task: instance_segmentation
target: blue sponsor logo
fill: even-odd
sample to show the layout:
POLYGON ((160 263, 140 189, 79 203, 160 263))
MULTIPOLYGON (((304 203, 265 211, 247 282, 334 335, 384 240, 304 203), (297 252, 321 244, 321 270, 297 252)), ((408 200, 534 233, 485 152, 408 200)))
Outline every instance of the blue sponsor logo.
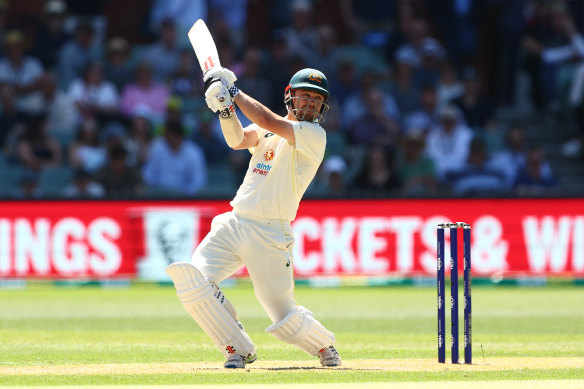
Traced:
POLYGON ((264 176, 268 176, 267 175, 271 169, 272 166, 268 164, 260 163, 259 162, 253 170, 253 172, 264 176))

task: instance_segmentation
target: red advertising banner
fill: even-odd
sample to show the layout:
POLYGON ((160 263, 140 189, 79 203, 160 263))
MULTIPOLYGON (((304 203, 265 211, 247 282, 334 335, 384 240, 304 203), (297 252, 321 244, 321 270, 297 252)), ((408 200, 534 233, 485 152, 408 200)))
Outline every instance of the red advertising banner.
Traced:
MULTIPOLYGON (((434 276, 436 265, 436 226, 442 222, 461 221, 472 225, 472 270, 474 276, 515 275, 532 276, 553 275, 584 276, 584 199, 515 199, 511 200, 465 199, 425 200, 353 200, 303 201, 293 227, 296 240, 294 251, 294 268, 297 277, 332 275, 370 275, 377 276, 400 275, 434 276)), ((136 276, 143 279, 167 279, 163 269, 174 260, 189 261, 193 250, 208 231, 213 216, 231 209, 226 201, 132 202, 62 201, 36 202, 0 202, 0 278, 14 277, 103 278, 136 276)), ((445 257, 449 257, 448 232, 445 257)))
MULTIPOLYGON (((471 224, 472 270, 474 276, 486 276, 510 274, 531 276, 584 274, 584 199, 516 199, 510 200, 488 199, 425 200, 323 201, 303 202, 293 227, 296 238, 294 261, 296 274, 303 277, 316 274, 403 275, 433 275, 436 271, 436 226, 445 222, 465 222, 471 224)), ((445 259, 450 257, 448 233, 446 233, 445 259)), ((462 257, 462 248, 457 251, 462 257)))
POLYGON ((189 261, 192 250, 209 229, 212 216, 229 209, 227 202, 196 204, 190 202, 117 202, 83 201, 35 201, 31 202, 0 202, 0 277, 108 278, 134 276, 142 272, 146 278, 160 279, 165 277, 164 268, 170 261, 170 256, 189 261))

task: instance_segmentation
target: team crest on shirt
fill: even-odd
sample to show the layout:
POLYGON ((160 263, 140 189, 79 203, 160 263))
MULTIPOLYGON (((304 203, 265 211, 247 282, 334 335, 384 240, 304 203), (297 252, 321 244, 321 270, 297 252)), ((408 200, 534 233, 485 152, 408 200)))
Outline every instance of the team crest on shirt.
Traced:
POLYGON ((273 149, 269 149, 264 155, 265 160, 267 161, 271 161, 274 157, 274 153, 273 149))

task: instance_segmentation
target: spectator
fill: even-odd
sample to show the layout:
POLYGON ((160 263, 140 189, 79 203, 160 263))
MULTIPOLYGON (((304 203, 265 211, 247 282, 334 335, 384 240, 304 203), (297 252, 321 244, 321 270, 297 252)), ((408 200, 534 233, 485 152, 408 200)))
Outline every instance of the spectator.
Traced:
POLYGON ((229 163, 229 158, 230 150, 226 143, 224 138, 222 135, 218 135, 213 129, 212 122, 215 117, 209 110, 205 109, 199 113, 199 118, 200 120, 198 130, 192 137, 194 143, 200 146, 204 153, 206 162, 210 165, 223 165, 229 163))
POLYGON ((440 77, 440 69, 445 57, 446 52, 445 51, 436 40, 430 39, 424 39, 420 48, 420 58, 421 62, 419 67, 415 68, 414 79, 414 83, 417 87, 427 84, 437 85, 440 77))
POLYGON ((223 40, 217 48, 219 57, 221 61, 221 65, 226 68, 232 69, 233 72, 239 77, 243 72, 243 63, 239 60, 238 55, 235 48, 233 44, 230 40, 223 40))
POLYGON ((147 63, 141 63, 136 69, 136 81, 126 86, 122 94, 121 104, 121 109, 123 113, 130 117, 138 107, 142 108, 145 107, 150 110, 153 121, 160 122, 163 120, 168 101, 170 97, 168 89, 166 85, 154 81, 152 77, 152 67, 147 63))
POLYGON ((494 107, 491 101, 481 92, 480 79, 473 68, 466 68, 463 75, 464 85, 464 91, 462 96, 453 102, 462 110, 466 122, 469 127, 476 131, 484 130, 494 119, 494 107))
MULTIPOLYGON (((379 79, 379 77, 377 73, 371 69, 367 69, 361 74, 360 83, 360 89, 347 98, 342 108, 343 110, 343 124, 347 130, 348 129, 355 125, 357 121, 365 116, 367 108, 366 100, 369 92, 377 86, 379 79)), ((382 92, 383 106, 384 115, 394 120, 399 120, 399 113, 397 105, 394 98, 388 93, 382 92)))
POLYGON ((361 171, 354 181, 354 186, 362 195, 377 197, 382 196, 386 196, 391 192, 400 189, 400 184, 398 176, 393 164, 393 160, 388 152, 388 150, 378 145, 373 145, 368 151, 361 171))
POLYGON ((395 62, 408 62, 416 71, 422 66, 424 53, 424 49, 431 46, 437 51, 444 52, 443 48, 437 40, 429 36, 427 23, 421 19, 416 19, 411 22, 406 32, 407 34, 407 41, 397 49, 395 56, 395 62))
POLYGON ((256 48, 250 48, 244 53, 243 66, 243 73, 238 78, 238 85, 243 90, 253 90, 258 100, 264 102, 267 106, 271 106, 275 104, 271 99, 272 95, 271 91, 273 88, 263 74, 262 67, 262 55, 260 50, 256 48))
POLYGON ((122 91, 130 80, 133 74, 133 70, 130 60, 130 45, 124 38, 118 37, 114 37, 106 44, 106 59, 104 68, 105 78, 114 84, 118 93, 122 91))
POLYGON ((38 98, 38 81, 44 72, 41 63, 35 58, 26 56, 24 52, 24 35, 19 30, 12 30, 6 34, 4 42, 6 51, 6 58, 0 60, 0 84, 5 85, 10 85, 14 86, 15 104, 18 110, 23 111, 30 112, 34 110, 34 103, 38 98))
POLYGON ((388 38, 388 33, 395 18, 395 1, 386 1, 380 2, 376 0, 340 0, 337 5, 341 9, 342 23, 347 25, 353 33, 353 40, 359 43, 363 42, 366 45, 374 47, 384 44, 388 38))
POLYGON ((79 125, 76 140, 69 146, 69 163, 74 168, 93 173, 105 164, 106 156, 106 150, 100 145, 99 138, 99 130, 98 123, 95 119, 87 118, 79 125))
POLYGON ((67 6, 63 0, 50 0, 45 3, 43 10, 42 22, 36 32, 36 36, 34 40, 34 46, 33 50, 34 56, 40 60, 46 69, 54 70, 59 61, 59 53, 64 44, 71 38, 65 28, 65 21, 67 14, 67 6))
POLYGON ((406 132, 407 131, 412 128, 420 129, 426 133, 432 128, 440 124, 440 117, 439 113, 442 108, 438 103, 436 87, 432 84, 426 84, 420 88, 420 108, 406 116, 402 125, 406 132))
POLYGON ((115 87, 112 83, 103 79, 103 66, 100 62, 92 61, 87 64, 82 78, 74 80, 70 87, 68 94, 72 101, 74 102, 78 112, 78 120, 80 123, 83 119, 94 118, 103 121, 113 117, 117 111, 119 97, 115 87))
POLYGON ((183 127, 183 135, 187 136, 191 135, 193 131, 193 126, 186 126, 186 120, 184 120, 183 109, 183 101, 178 97, 173 96, 169 98, 167 104, 164 116, 165 122, 160 123, 154 127, 154 135, 156 136, 163 135, 166 122, 171 121, 180 122, 183 127))
POLYGON ((158 41, 147 50, 142 61, 149 63, 152 68, 155 82, 165 82, 177 68, 179 63, 180 53, 176 40, 176 32, 174 23, 172 19, 166 18, 160 24, 158 35, 158 41))
POLYGON ((326 145, 325 156, 332 155, 346 155, 348 143, 347 140, 347 133, 343 130, 341 120, 341 110, 334 98, 329 100, 329 109, 326 120, 327 141, 326 145))
POLYGON ((109 159, 107 164, 98 170, 95 176, 95 180, 104 188, 106 197, 111 198, 127 198, 138 197, 143 194, 142 181, 142 177, 139 170, 130 166, 127 161, 127 152, 123 146, 115 146, 109 150, 109 159))
POLYGON ((290 4, 290 10, 292 17, 291 24, 284 29, 288 48, 293 53, 300 55, 307 63, 317 58, 318 48, 318 34, 313 21, 313 7, 311 2, 307 0, 293 0, 290 4))
POLYGON ((59 55, 58 68, 58 78, 60 87, 64 89, 68 89, 71 83, 74 80, 82 76, 83 71, 89 62, 99 59, 99 47, 93 43, 94 30, 91 24, 87 21, 80 20, 76 25, 73 38, 63 45, 59 55))
POLYGON ((169 82, 170 92, 173 96, 177 96, 183 98, 192 98, 195 96, 201 96, 202 94, 200 71, 197 60, 192 49, 189 48, 181 50, 177 68, 169 78, 169 82))
POLYGON ((225 31, 224 35, 226 40, 230 40, 238 51, 243 47, 248 40, 246 36, 248 11, 248 0, 210 0, 210 12, 213 16, 214 21, 213 26, 213 31, 225 31))
POLYGON ((75 171, 73 182, 66 186, 63 190, 63 196, 67 198, 79 198, 83 199, 92 198, 103 198, 105 194, 104 188, 99 184, 92 180, 90 173, 82 169, 79 169, 75 171))
MULTIPOLYGON (((506 145, 505 149, 494 154, 493 159, 493 163, 500 167, 506 175, 506 180, 509 187, 513 186, 517 179, 520 172, 525 170, 527 159, 527 146, 525 140, 525 133, 523 128, 515 125, 508 130, 506 136, 506 145)), ((540 176, 547 178, 551 176, 551 167, 547 161, 542 161, 540 176)))
POLYGON ((515 191, 518 196, 547 196, 559 194, 559 184, 552 174, 546 175, 542 174, 546 162, 544 151, 538 147, 534 147, 528 151, 526 159, 526 165, 519 173, 518 177, 515 183, 515 191))
POLYGON ((440 114, 441 124, 435 127, 427 134, 426 143, 426 153, 433 161, 439 179, 443 180, 447 172, 453 170, 461 170, 468 158, 469 146, 473 136, 472 130, 462 123, 460 119, 460 113, 457 107, 450 105, 443 108, 440 114))
POLYGON ((359 88, 355 65, 352 59, 348 58, 345 58, 340 60, 336 71, 331 78, 331 89, 335 91, 334 97, 342 108, 347 98, 356 92, 359 88))
POLYGON ((99 138, 101 143, 105 149, 106 157, 113 147, 123 147, 127 144, 128 140, 128 130, 124 122, 116 121, 110 121, 103 125, 100 131, 99 138))
POLYGON ((5 85, 0 88, 0 104, 2 108, 0 114, 0 147, 5 148, 5 146, 9 146, 10 140, 16 136, 15 131, 18 127, 17 125, 24 120, 24 115, 16 110, 14 103, 15 96, 14 95, 14 87, 10 85, 5 85))
POLYGON ((480 138, 476 137, 471 142, 467 160, 465 165, 458 169, 453 170, 446 172, 446 178, 452 189, 452 193, 459 196, 489 196, 505 194, 510 188, 506 182, 504 173, 501 169, 491 163, 485 144, 480 138))
POLYGON ((316 58, 311 59, 311 62, 314 62, 314 67, 326 74, 333 74, 339 61, 339 53, 337 49, 335 30, 329 25, 322 25, 317 28, 318 40, 318 49, 316 58))
POLYGON ((177 37, 185 40, 179 44, 187 43, 187 34, 194 22, 199 19, 207 20, 208 12, 208 1, 198 0, 175 0, 171 1, 165 0, 153 0, 150 10, 150 30, 154 33, 158 33, 161 23, 165 20, 169 19, 174 21, 177 37))
POLYGON ((438 107, 442 107, 461 97, 463 94, 465 89, 463 83, 459 80, 454 67, 450 62, 444 62, 440 71, 440 75, 437 86, 438 107))
POLYGON ((185 195, 193 195, 205 185, 207 180, 206 162, 203 154, 198 145, 184 139, 182 123, 167 120, 165 126, 164 137, 153 140, 143 171, 144 181, 150 186, 174 190, 185 195))
POLYGON ((130 127, 130 134, 125 145, 128 155, 127 159, 130 165, 134 167, 142 168, 147 158, 151 140, 154 133, 149 110, 145 108, 143 109, 138 109, 133 117, 130 127))
POLYGON ((425 135, 423 131, 418 129, 412 129, 404 135, 403 152, 399 156, 397 174, 402 185, 402 193, 407 196, 418 196, 435 194, 438 188, 436 177, 436 173, 432 159, 424 155, 425 141, 425 135))
POLYGON ((339 156, 331 156, 324 161, 322 171, 324 181, 325 193, 328 197, 332 197, 336 198, 346 196, 346 183, 345 174, 347 170, 347 165, 343 158, 339 156))
POLYGON ((364 103, 365 111, 361 117, 355 121, 353 125, 349 130, 349 136, 351 144, 364 145, 380 145, 386 147, 394 146, 399 133, 399 127, 397 122, 387 114, 384 104, 384 100, 385 96, 381 90, 377 88, 372 88, 366 92, 364 103))
POLYGON ((390 94, 394 97, 400 113, 402 116, 406 116, 417 110, 420 106, 419 88, 416 88, 413 82, 413 69, 407 62, 400 62, 396 64, 395 72, 395 80, 390 89, 390 94))
POLYGON ((576 29, 573 21, 564 3, 552 3, 538 4, 536 18, 528 29, 523 41, 523 46, 527 53, 526 66, 532 82, 532 96, 537 109, 557 110, 559 106, 559 101, 557 93, 557 73, 560 67, 575 59, 584 60, 584 37, 576 29))
POLYGON ((410 1, 401 1, 396 3, 397 13, 397 19, 391 34, 389 36, 385 48, 385 57, 388 63, 395 65, 399 62, 396 55, 397 51, 405 44, 408 42, 408 37, 411 36, 411 32, 414 24, 422 17, 421 13, 416 9, 416 5, 410 1))
POLYGON ((60 165, 62 161, 62 151, 58 142, 47 134, 47 117, 43 114, 39 114, 30 117, 27 121, 25 131, 22 137, 17 143, 17 151, 20 162, 27 168, 37 171, 48 167, 52 167, 60 165))
POLYGON ((72 100, 67 94, 57 88, 57 82, 53 73, 47 72, 39 79, 40 97, 38 108, 39 111, 45 111, 48 116, 48 129, 49 133, 55 136, 64 143, 67 143, 75 137, 75 129, 77 117, 77 112, 72 100))

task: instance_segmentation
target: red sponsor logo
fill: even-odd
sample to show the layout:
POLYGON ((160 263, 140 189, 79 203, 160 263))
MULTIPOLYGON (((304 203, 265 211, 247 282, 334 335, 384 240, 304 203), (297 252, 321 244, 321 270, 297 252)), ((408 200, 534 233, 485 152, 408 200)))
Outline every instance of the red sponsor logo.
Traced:
POLYGON ((230 345, 229 345, 226 347, 226 351, 231 354, 234 354, 236 350, 235 349, 235 348, 230 345))
POLYGON ((204 63, 205 71, 209 70, 210 69, 215 66, 213 60, 211 56, 208 56, 204 63))

